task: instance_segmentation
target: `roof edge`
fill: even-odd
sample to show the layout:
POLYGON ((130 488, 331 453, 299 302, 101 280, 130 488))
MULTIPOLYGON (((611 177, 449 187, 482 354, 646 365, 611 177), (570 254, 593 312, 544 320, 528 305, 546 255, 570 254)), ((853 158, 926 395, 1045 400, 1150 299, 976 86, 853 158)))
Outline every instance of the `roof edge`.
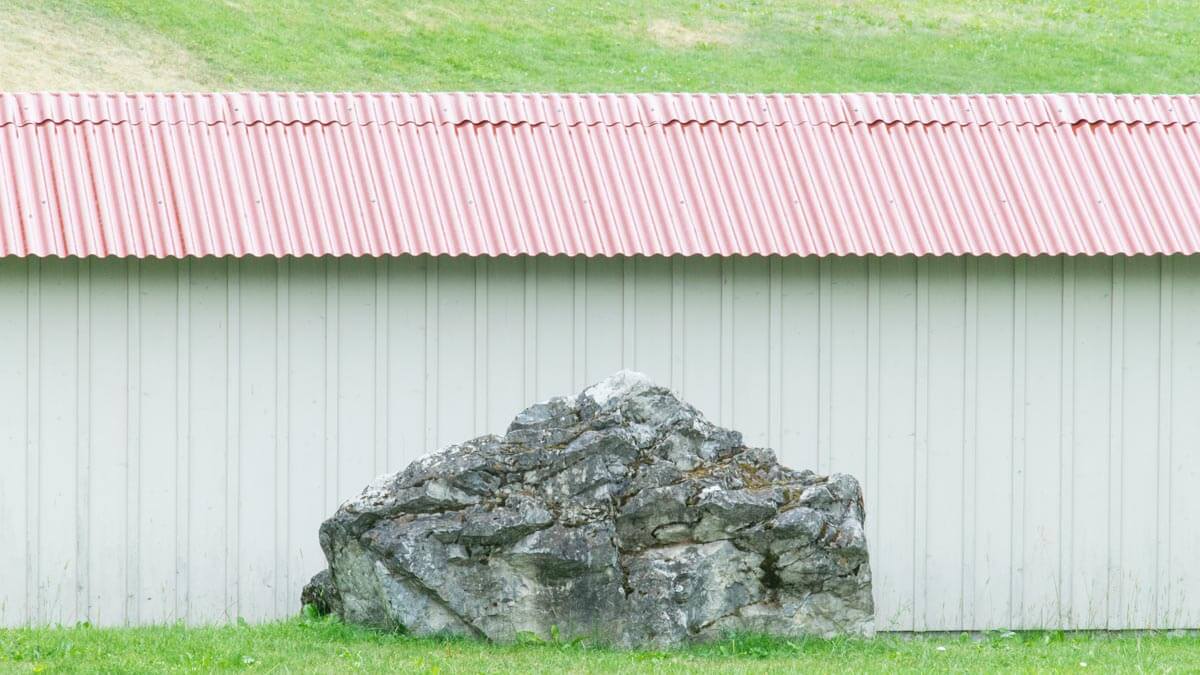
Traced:
POLYGON ((1200 122, 1200 95, 1096 94, 899 94, 877 93, 816 94, 749 94, 693 93, 621 94, 447 92, 443 93, 301 92, 146 93, 76 92, 0 93, 0 126, 72 122, 162 124, 200 123, 449 124, 642 125, 676 123, 801 124, 882 123, 925 124, 1060 124, 1098 123, 1187 124, 1200 122))

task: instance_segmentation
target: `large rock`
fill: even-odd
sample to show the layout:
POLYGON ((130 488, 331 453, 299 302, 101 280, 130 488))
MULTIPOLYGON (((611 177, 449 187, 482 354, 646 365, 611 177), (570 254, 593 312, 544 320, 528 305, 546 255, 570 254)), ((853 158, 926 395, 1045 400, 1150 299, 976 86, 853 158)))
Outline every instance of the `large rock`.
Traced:
POLYGON ((737 631, 790 635, 871 634, 873 608, 861 493, 856 479, 839 473, 826 477, 781 467, 770 450, 744 447, 740 434, 711 424, 697 410, 640 374, 622 371, 570 398, 555 398, 521 411, 503 437, 485 436, 422 457, 400 473, 380 478, 323 524, 319 536, 330 567, 311 584, 307 597, 352 623, 405 629, 416 634, 447 633, 509 641, 524 632, 567 639, 581 637, 624 645, 671 645, 737 631))

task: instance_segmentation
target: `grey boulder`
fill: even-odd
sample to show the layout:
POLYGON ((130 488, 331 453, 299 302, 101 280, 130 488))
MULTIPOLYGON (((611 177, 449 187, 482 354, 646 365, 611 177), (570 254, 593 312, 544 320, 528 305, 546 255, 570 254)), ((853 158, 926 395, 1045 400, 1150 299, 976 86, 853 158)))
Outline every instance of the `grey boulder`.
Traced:
POLYGON ((525 633, 564 639, 582 638, 622 646, 669 646, 739 631, 791 636, 873 633, 873 606, 861 491, 855 478, 842 474, 821 476, 780 466, 771 450, 746 447, 739 433, 712 425, 693 407, 639 373, 622 371, 574 395, 535 404, 517 415, 504 436, 484 436, 420 458, 400 473, 380 478, 321 525, 319 537, 330 567, 307 587, 305 599, 353 624, 405 629, 417 635, 446 634, 510 641, 525 633))

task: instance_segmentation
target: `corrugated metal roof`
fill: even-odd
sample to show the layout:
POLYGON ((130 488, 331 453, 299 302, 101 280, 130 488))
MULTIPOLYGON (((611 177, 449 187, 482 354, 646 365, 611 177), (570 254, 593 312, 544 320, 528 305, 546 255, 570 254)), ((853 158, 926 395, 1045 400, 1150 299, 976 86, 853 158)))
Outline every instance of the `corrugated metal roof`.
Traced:
POLYGON ((189 255, 586 254, 991 254, 1196 253, 1200 245, 1200 97, 1068 95, 944 96, 888 95, 244 94, 0 94, 0 255, 184 256, 189 255))

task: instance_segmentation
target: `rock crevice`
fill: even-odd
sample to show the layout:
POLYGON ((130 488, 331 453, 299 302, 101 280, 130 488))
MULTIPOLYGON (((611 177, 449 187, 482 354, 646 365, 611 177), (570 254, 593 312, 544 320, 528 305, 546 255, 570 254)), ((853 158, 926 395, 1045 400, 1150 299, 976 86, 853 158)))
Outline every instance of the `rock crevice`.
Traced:
POLYGON ((583 637, 625 646, 677 644, 742 631, 787 635, 870 634, 873 630, 873 608, 861 493, 857 481, 845 474, 821 476, 780 466, 771 450, 745 447, 739 433, 713 425, 694 408, 641 375, 623 370, 571 397, 561 397, 531 406, 517 415, 504 436, 484 436, 420 458, 403 471, 378 479, 321 525, 320 540, 330 566, 305 589, 304 599, 353 623, 406 629, 417 634, 447 633, 508 641, 525 632, 568 639, 583 637))

